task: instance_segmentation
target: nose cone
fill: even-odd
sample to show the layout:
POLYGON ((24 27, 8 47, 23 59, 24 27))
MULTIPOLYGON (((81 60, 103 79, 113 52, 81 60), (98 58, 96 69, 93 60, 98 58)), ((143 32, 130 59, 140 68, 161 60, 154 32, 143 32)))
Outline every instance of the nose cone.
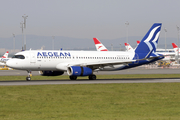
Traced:
POLYGON ((12 60, 8 60, 6 63, 7 66, 13 68, 15 68, 16 64, 16 62, 12 60))

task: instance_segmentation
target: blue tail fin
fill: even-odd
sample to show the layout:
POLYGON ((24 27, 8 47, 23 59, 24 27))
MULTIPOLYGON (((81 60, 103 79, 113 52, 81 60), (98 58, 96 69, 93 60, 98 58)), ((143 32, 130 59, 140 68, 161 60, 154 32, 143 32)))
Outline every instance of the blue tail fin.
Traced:
POLYGON ((148 55, 149 53, 156 52, 157 45, 158 41, 161 28, 162 24, 160 23, 154 23, 152 26, 141 41, 137 48, 136 47, 135 53, 143 53, 148 55))

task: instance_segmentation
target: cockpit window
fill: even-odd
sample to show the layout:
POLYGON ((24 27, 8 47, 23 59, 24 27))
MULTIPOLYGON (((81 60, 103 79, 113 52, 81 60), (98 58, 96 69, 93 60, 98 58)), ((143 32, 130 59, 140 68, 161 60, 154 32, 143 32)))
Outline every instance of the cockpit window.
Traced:
POLYGON ((11 58, 23 59, 24 59, 26 58, 22 55, 15 55, 11 58))

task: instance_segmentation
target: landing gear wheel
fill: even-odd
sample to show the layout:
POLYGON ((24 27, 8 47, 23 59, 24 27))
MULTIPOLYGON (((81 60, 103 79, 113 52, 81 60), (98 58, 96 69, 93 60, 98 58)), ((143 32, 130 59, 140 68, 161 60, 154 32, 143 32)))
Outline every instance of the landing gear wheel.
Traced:
POLYGON ((27 82, 28 81, 31 81, 31 77, 26 77, 27 82))
POLYGON ((70 80, 76 80, 77 78, 77 76, 69 76, 70 80))
POLYGON ((90 75, 89 78, 89 80, 96 80, 96 75, 90 75))
POLYGON ((31 76, 30 78, 31 74, 31 71, 30 70, 26 71, 28 72, 28 77, 26 77, 27 82, 28 81, 31 81, 31 76))

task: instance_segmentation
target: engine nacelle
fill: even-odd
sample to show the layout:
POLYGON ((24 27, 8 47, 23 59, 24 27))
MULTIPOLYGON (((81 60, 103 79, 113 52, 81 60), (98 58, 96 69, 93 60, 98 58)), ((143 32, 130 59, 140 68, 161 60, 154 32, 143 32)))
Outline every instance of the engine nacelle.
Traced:
POLYGON ((64 74, 64 71, 39 71, 39 74, 43 76, 58 76, 64 74))
POLYGON ((88 76, 93 74, 91 73, 93 73, 91 68, 78 66, 70 66, 72 67, 68 67, 67 72, 68 75, 73 76, 88 76))

